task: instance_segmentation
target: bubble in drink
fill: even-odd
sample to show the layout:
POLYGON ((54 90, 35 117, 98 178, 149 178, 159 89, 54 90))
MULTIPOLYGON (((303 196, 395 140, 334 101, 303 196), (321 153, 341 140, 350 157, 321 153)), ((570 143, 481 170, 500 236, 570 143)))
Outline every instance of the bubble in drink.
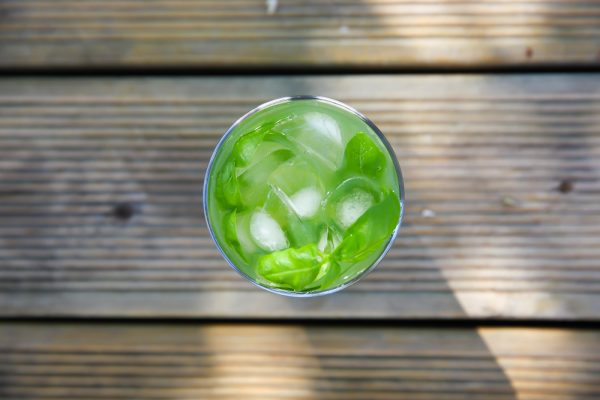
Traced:
POLYGON ((388 249, 399 225, 402 211, 401 181, 394 157, 377 130, 356 112, 338 103, 323 99, 283 99, 258 109, 233 126, 215 152, 207 173, 205 189, 205 210, 212 235, 227 260, 241 273, 264 288, 283 294, 311 294, 328 293, 359 277, 377 262, 388 249))

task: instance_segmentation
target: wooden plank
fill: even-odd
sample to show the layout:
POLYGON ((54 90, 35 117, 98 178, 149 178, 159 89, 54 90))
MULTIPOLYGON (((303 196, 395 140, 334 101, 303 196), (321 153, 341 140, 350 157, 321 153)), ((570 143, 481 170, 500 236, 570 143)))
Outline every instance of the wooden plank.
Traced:
POLYGON ((529 318, 598 319, 600 315, 600 207, 597 200, 600 189, 600 75, 448 76, 177 79, 1 79, 0 83, 0 315, 122 316, 308 318, 529 318), (207 234, 201 207, 202 178, 209 154, 228 125, 247 110, 265 100, 298 93, 318 93, 345 101, 366 113, 383 129, 394 147, 404 172, 407 202, 405 223, 391 252, 373 274, 343 293, 317 299, 293 300, 261 292, 233 272, 219 256, 207 234))
POLYGON ((405 0, 281 0, 239 0, 223 2, 215 0, 131 0, 106 2, 94 0, 3 0, 0 5, 0 68, 45 67, 229 67, 252 66, 291 67, 416 67, 596 65, 600 62, 600 2, 579 0, 454 0, 444 2, 405 0))
POLYGON ((17 324, 0 326, 0 394, 3 399, 114 399, 137 398, 170 399, 220 398, 281 399, 476 399, 592 399, 600 396, 600 336, 599 331, 556 329, 498 328, 464 329, 338 326, 215 324, 193 325, 163 324, 17 324))

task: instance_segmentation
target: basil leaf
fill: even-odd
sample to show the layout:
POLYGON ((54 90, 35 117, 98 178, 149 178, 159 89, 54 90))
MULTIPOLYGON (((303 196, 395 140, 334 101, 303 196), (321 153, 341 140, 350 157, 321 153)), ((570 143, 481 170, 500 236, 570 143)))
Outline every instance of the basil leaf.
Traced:
POLYGON ((264 140, 264 136, 274 127, 275 123, 271 122, 267 122, 257 127, 253 130, 245 134, 238 138, 234 146, 232 153, 240 167, 248 165, 251 161, 258 147, 264 140))
POLYGON ((384 153, 378 147, 368 135, 363 132, 357 132, 348 143, 344 152, 344 168, 350 171, 363 174, 372 177, 380 175, 383 171, 386 165, 386 161, 384 153))
POLYGON ((229 206, 235 206, 240 204, 240 190, 236 172, 236 166, 232 159, 228 159, 223 165, 217 176, 215 192, 217 198, 229 206))
POLYGON ((390 192, 384 198, 381 202, 373 206, 368 210, 352 225, 346 231, 341 242, 331 256, 339 262, 348 262, 355 263, 364 259, 374 252, 379 250, 382 245, 388 240, 396 227, 400 216, 400 204, 396 193, 390 192))
POLYGON ((237 232, 236 225, 237 221, 236 217, 237 215, 237 211, 235 208, 233 211, 225 215, 223 224, 224 230, 224 236, 228 244, 238 244, 239 246, 239 241, 237 237, 237 232))
POLYGON ((303 291, 308 292, 319 290, 325 290, 331 288, 335 286, 335 282, 340 278, 341 270, 339 265, 333 260, 326 257, 321 266, 319 273, 314 282, 304 288, 303 291))
POLYGON ((328 265, 327 271, 321 281, 320 288, 324 290, 333 287, 335 282, 341 277, 341 269, 338 263, 333 259, 331 258, 327 261, 328 265))
POLYGON ((299 248, 291 248, 275 252, 262 256, 258 261, 257 271, 258 275, 274 286, 299 291, 303 289, 315 280, 320 270, 323 258, 322 255, 315 244, 309 244, 299 248))
POLYGON ((224 232, 224 237, 228 245, 235 249, 242 259, 246 260, 246 255, 242 252, 242 248, 237 234, 237 208, 232 211, 224 216, 223 226, 224 232))

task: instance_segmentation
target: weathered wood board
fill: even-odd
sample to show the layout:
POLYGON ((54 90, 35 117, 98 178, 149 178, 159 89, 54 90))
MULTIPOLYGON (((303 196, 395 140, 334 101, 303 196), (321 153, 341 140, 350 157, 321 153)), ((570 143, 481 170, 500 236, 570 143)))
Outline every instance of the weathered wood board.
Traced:
POLYGON ((15 78, 0 80, 0 316, 67 316, 333 318, 522 318, 599 319, 600 311, 600 74, 579 75, 295 77, 265 78, 73 78, 15 78), (346 102, 370 116, 390 139, 404 171, 407 204, 405 223, 391 252, 377 270, 358 284, 337 295, 307 300, 287 299, 259 291, 236 274, 220 258, 208 236, 201 205, 203 172, 214 145, 232 121, 265 99, 301 93, 326 95, 346 102))
POLYGON ((204 324, 93 324, 5 324, 0 327, 0 395, 3 399, 199 399, 371 399, 375 400, 422 399, 442 400, 449 399, 597 399, 600 395, 600 335, 598 331, 582 330, 507 328, 403 328, 387 326, 336 326, 204 324))
POLYGON ((322 67, 466 67, 596 65, 600 62, 600 2, 577 0, 449 0, 445 1, 385 0, 227 0, 127 0, 123 1, 73 0, 3 0, 0 4, 0 68, 113 67, 145 68, 152 67, 288 67, 299 68, 322 67))

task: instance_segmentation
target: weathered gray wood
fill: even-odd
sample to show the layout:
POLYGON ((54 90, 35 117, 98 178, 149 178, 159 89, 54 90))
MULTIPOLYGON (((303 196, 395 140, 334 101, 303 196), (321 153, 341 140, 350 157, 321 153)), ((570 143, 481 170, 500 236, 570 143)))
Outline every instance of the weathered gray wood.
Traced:
POLYGON ((47 315, 288 317, 441 318, 468 317, 597 319, 600 315, 600 207, 597 196, 600 191, 600 75, 594 75, 452 76, 176 79, 7 79, 0 81, 0 315, 47 315), (279 96, 304 93, 321 94, 345 101, 367 114, 382 128, 395 148, 405 175, 407 204, 405 224, 393 249, 377 270, 354 287, 332 297, 293 301, 258 291, 227 267, 209 240, 201 209, 201 191, 204 169, 212 148, 231 122, 258 103, 279 96), (119 219, 114 209, 124 205, 134 211, 131 220, 119 219))
POLYGON ((403 328, 390 327, 217 324, 192 325, 158 324, 17 324, 0 326, 0 395, 4 399, 105 399, 146 398, 159 399, 234 398, 349 399, 572 399, 592 399, 600 396, 600 335, 597 331, 583 330, 504 328, 457 329, 403 328))
POLYGON ((200 66, 207 67, 234 66, 291 66, 295 67, 340 66, 412 67, 423 66, 443 67, 468 66, 597 65, 599 61, 600 19, 600 3, 596 1, 572 0, 504 0, 482 1, 346 0, 325 1, 315 0, 238 0, 225 2, 214 0, 127 0, 123 1, 37 0, 5 0, 0 3, 0 67, 112 67, 200 66), (269 12, 268 3, 279 4, 269 12))

